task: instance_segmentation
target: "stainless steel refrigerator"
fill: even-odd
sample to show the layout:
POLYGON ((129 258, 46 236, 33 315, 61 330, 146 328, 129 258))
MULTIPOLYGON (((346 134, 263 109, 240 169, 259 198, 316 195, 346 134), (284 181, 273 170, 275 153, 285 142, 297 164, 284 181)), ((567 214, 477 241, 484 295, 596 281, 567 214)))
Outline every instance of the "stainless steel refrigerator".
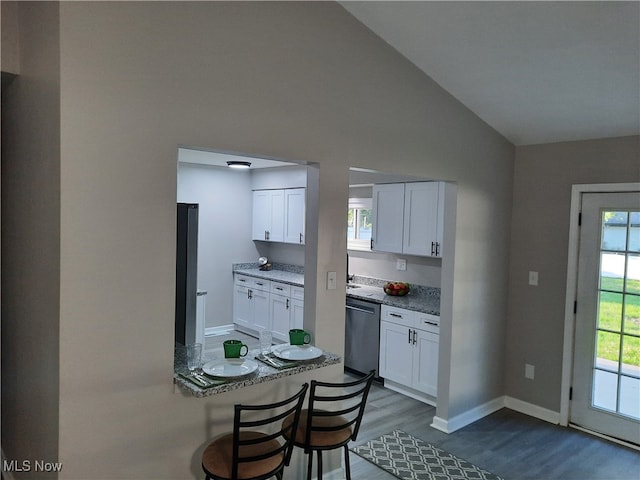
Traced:
POLYGON ((198 238, 198 204, 178 203, 177 208, 176 294, 175 303, 175 339, 176 343, 184 345, 196 342, 196 314, 197 292, 197 260, 198 238))

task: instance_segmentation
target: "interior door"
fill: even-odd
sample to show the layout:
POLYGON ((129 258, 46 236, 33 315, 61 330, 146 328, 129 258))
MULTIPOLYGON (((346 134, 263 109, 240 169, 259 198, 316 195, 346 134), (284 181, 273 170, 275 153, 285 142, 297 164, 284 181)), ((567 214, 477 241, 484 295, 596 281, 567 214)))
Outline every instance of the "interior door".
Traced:
POLYGON ((574 360, 570 422, 585 428, 640 445, 640 192, 623 193, 584 193, 582 199, 580 241, 578 260, 578 276, 574 360))

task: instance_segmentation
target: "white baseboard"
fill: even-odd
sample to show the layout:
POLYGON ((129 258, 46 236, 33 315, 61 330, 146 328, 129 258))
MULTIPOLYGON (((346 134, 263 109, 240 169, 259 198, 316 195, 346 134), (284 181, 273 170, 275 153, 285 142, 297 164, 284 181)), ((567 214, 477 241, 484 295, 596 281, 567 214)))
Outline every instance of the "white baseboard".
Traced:
POLYGON ((507 408, 548 422, 554 424, 559 424, 560 418, 560 413, 508 396, 500 396, 484 404, 455 416, 448 420, 435 416, 431 426, 436 429, 447 433, 451 433, 503 408, 507 408))
POLYGON ((205 330, 205 337, 224 335, 226 334, 234 331, 234 327, 233 324, 228 324, 230 325, 226 325, 214 327, 207 327, 205 330))
POLYGON ((504 402, 503 397, 499 397, 446 420, 439 417, 435 416, 433 420, 432 427, 437 429, 446 433, 452 433, 504 407, 504 402))
POLYGON ((560 413, 511 397, 505 395, 504 400, 504 405, 505 407, 519 412, 554 424, 560 424, 560 413))

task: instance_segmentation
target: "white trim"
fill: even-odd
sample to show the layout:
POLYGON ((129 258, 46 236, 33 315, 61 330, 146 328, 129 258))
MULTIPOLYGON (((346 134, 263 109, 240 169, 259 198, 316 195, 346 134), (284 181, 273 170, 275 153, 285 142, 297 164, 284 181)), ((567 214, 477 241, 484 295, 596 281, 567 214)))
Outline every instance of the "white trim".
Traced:
POLYGON ((503 408, 507 408, 539 419, 554 424, 559 424, 559 413, 524 401, 508 396, 501 396, 458 415, 449 420, 434 416, 431 426, 436 429, 448 434, 454 432, 503 408))
POLYGON ((636 191, 640 191, 640 183, 632 183, 600 184, 581 184, 572 186, 570 217, 570 224, 568 248, 567 279, 565 301, 563 352, 560 400, 559 425, 569 426, 570 406, 569 396, 573 369, 573 358, 575 325, 574 304, 576 297, 578 268, 577 270, 579 239, 580 230, 577 221, 581 208, 581 201, 583 193, 602 193, 636 191))
POLYGON ((640 446, 632 443, 627 442, 623 440, 603 434, 599 432, 588 429, 572 423, 569 423, 569 427, 573 428, 580 431, 593 435, 606 440, 635 450, 640 451, 640 446))
POLYGON ((232 333, 235 329, 233 324, 226 325, 214 327, 207 327, 205 330, 205 337, 217 336, 232 333))
POLYGON ((559 412, 547 409, 509 396, 504 396, 504 406, 510 409, 545 421, 554 424, 559 424, 560 418, 559 412))
POLYGON ((499 410, 505 406, 504 401, 504 397, 498 397, 484 404, 480 405, 447 420, 434 416, 432 427, 437 429, 446 433, 452 433, 482 418, 499 410))

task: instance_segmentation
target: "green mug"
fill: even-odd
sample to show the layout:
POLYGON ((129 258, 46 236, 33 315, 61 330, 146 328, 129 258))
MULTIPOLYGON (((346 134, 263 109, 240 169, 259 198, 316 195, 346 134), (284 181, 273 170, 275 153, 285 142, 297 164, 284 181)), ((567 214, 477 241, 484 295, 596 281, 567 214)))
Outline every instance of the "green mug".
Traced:
POLYGON ((237 358, 246 356, 248 352, 248 347, 239 340, 228 340, 223 342, 225 358, 237 358), (242 352, 244 347, 244 353, 242 352))
POLYGON ((300 345, 309 344, 311 341, 311 335, 302 329, 291 329, 289 331, 290 345, 300 345))

